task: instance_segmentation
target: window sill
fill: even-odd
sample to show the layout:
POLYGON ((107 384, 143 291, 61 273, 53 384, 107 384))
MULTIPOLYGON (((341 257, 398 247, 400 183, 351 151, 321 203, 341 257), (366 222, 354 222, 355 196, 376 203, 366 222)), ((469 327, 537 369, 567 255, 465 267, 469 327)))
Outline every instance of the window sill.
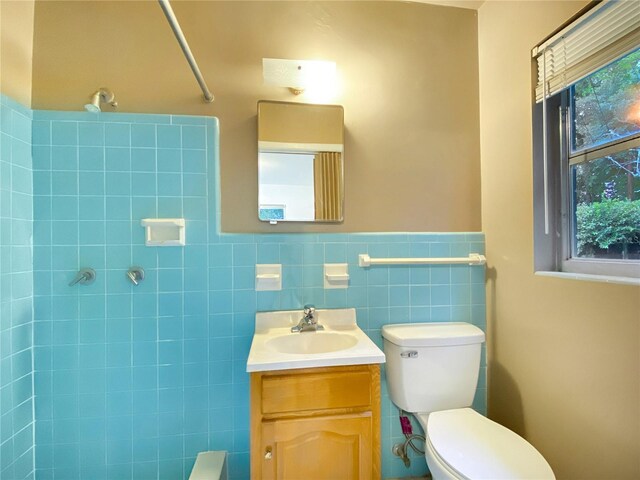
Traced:
POLYGON ((598 275, 579 273, 560 272, 550 271, 536 271, 535 275, 540 276, 585 281, 629 285, 640 286, 640 278, 636 278, 615 276, 598 275))

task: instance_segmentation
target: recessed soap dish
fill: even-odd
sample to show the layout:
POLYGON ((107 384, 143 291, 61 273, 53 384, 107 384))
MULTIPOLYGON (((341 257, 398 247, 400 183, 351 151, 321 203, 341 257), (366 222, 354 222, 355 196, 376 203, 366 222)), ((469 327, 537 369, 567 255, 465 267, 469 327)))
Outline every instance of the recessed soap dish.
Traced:
POLYGON ((330 264, 324 264, 324 289, 343 289, 348 288, 349 282, 348 263, 338 263, 330 264))
POLYGON ((159 218, 153 219, 149 218, 141 220, 141 224, 145 229, 145 244, 148 246, 185 246, 185 220, 181 218, 159 218))

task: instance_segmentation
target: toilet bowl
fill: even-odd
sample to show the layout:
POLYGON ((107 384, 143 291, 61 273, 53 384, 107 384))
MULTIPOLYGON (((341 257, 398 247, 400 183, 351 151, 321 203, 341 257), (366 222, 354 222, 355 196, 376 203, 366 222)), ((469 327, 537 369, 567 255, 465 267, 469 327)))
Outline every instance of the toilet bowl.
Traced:
POLYGON ((549 465, 541 454, 530 444, 516 433, 468 408, 415 415, 425 431, 426 442, 425 453, 427 463, 434 478, 450 479, 489 479, 493 480, 510 479, 534 480, 555 478, 549 465))
POLYGON ((382 331, 386 361, 386 376, 391 400, 404 411, 414 413, 425 433, 425 457, 434 480, 555 480, 553 471, 542 455, 522 437, 469 408, 472 402, 477 384, 482 344, 485 338, 483 331, 473 325, 461 323, 434 323, 386 325, 382 331))

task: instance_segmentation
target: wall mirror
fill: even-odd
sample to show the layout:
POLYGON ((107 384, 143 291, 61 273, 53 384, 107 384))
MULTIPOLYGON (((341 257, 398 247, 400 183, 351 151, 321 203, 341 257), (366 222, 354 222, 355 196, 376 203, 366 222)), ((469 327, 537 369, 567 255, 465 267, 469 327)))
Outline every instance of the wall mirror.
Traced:
POLYGON ((293 103, 269 101, 258 101, 258 178, 259 182, 258 213, 260 220, 275 223, 283 221, 314 222, 339 222, 343 220, 344 183, 343 172, 343 128, 344 112, 342 106, 293 103))

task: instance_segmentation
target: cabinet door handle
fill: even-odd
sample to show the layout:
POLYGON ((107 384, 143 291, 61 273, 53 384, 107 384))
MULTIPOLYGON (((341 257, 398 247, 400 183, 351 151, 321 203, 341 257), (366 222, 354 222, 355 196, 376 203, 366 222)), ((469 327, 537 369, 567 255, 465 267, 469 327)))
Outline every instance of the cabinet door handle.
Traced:
POLYGON ((273 456, 272 449, 272 447, 271 446, 267 446, 265 452, 264 458, 267 460, 271 460, 273 456))

